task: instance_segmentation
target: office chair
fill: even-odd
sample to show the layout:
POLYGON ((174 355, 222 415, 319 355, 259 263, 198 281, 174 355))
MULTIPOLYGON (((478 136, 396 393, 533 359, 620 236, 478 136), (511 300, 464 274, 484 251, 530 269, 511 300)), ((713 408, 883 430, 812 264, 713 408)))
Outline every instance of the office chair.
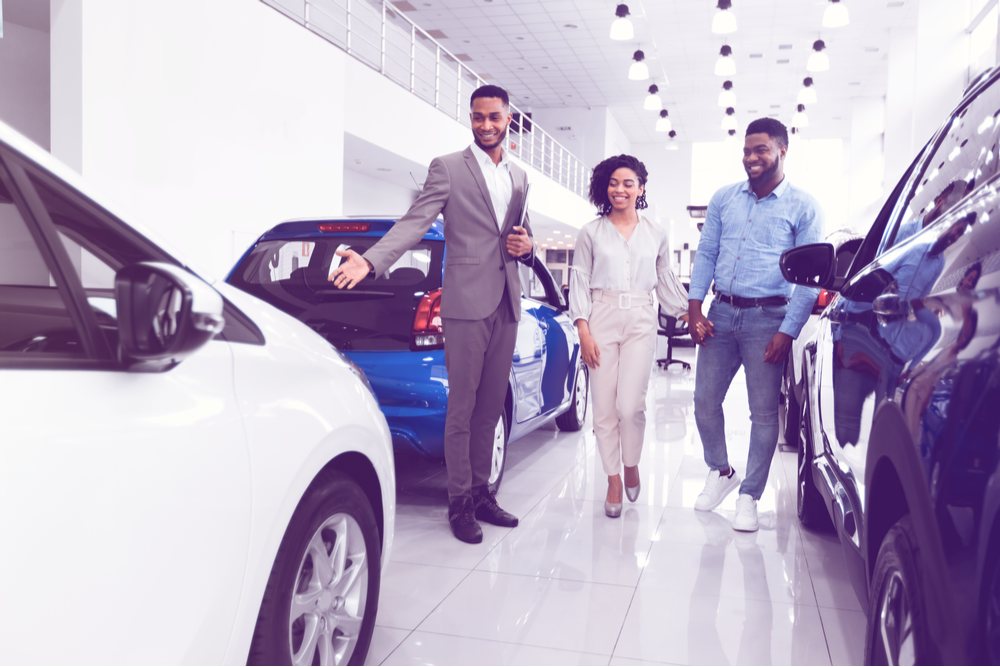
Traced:
POLYGON ((667 353, 666 357, 656 360, 657 365, 663 369, 667 369, 672 364, 679 364, 689 371, 691 367, 689 363, 678 359, 674 359, 672 355, 673 339, 688 335, 689 331, 687 324, 680 322, 674 317, 668 315, 662 311, 662 308, 658 307, 658 327, 657 334, 667 338, 667 353))

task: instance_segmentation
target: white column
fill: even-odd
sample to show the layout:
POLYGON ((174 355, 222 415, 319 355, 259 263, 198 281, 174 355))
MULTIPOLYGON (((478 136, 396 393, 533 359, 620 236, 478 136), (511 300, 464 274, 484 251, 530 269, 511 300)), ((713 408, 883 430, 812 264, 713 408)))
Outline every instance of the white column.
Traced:
POLYGON ((51 152, 70 167, 82 172, 83 159, 83 0, 50 0, 50 46, 51 80, 50 112, 51 152))

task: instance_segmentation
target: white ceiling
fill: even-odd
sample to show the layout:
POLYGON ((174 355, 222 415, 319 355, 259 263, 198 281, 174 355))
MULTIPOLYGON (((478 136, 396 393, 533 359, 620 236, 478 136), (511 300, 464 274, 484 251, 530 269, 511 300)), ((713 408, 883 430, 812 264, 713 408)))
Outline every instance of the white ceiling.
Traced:
POLYGON ((610 0, 410 0, 395 3, 422 29, 444 33, 438 40, 484 79, 506 87, 520 108, 609 107, 630 140, 635 143, 663 141, 664 135, 653 130, 658 113, 641 108, 649 83, 656 83, 680 140, 718 140, 726 135, 719 125, 724 111, 716 105, 723 79, 712 74, 722 44, 732 46, 737 64, 734 86, 740 131, 755 117, 772 115, 789 124, 803 77, 813 76, 819 101, 807 109, 811 123, 803 136, 824 137, 847 136, 850 126, 850 100, 859 96, 884 96, 887 77, 887 47, 890 29, 914 26, 917 0, 842 0, 851 13, 849 27, 821 30, 822 16, 828 0, 731 0, 739 31, 727 36, 713 35, 710 28, 716 0, 628 0, 636 35, 632 42, 614 42, 607 36, 617 3, 610 0), (805 67, 815 39, 824 39, 832 66, 828 72, 809 75, 805 67), (643 49, 653 78, 645 83, 627 80, 627 72, 635 49, 643 49))

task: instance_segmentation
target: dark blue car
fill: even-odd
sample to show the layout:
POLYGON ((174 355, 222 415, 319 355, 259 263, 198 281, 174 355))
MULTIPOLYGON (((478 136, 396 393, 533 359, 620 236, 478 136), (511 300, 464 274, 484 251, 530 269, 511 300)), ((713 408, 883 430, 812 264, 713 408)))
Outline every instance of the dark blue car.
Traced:
MULTIPOLYGON (((346 354, 365 372, 388 422, 396 447, 408 447, 428 457, 443 458, 443 438, 448 388, 440 313, 445 246, 442 221, 433 224, 422 240, 383 274, 367 280, 353 290, 338 290, 327 278, 340 262, 336 250, 350 248, 363 253, 394 225, 393 218, 353 218, 294 221, 280 224, 260 237, 234 267, 226 281, 298 318, 346 354)), ((504 412, 496 427, 490 484, 497 489, 503 476, 507 443, 553 420, 562 430, 579 431, 586 415, 589 381, 586 366, 580 360, 578 336, 566 313, 566 301, 542 261, 536 260, 533 267, 522 267, 521 315, 504 412)))

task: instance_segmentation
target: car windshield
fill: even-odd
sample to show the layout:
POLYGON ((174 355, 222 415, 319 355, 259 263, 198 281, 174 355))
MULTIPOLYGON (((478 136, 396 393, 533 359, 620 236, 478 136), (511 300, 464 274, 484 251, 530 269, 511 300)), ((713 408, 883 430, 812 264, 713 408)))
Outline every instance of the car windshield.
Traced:
POLYGON ((260 242, 238 265, 228 282, 268 302, 305 323, 342 350, 401 350, 410 348, 415 311, 422 296, 441 286, 443 243, 439 241, 423 241, 406 252, 384 274, 367 279, 351 290, 338 289, 327 279, 342 260, 335 251, 351 249, 363 254, 378 238, 337 235, 328 237, 260 242))

